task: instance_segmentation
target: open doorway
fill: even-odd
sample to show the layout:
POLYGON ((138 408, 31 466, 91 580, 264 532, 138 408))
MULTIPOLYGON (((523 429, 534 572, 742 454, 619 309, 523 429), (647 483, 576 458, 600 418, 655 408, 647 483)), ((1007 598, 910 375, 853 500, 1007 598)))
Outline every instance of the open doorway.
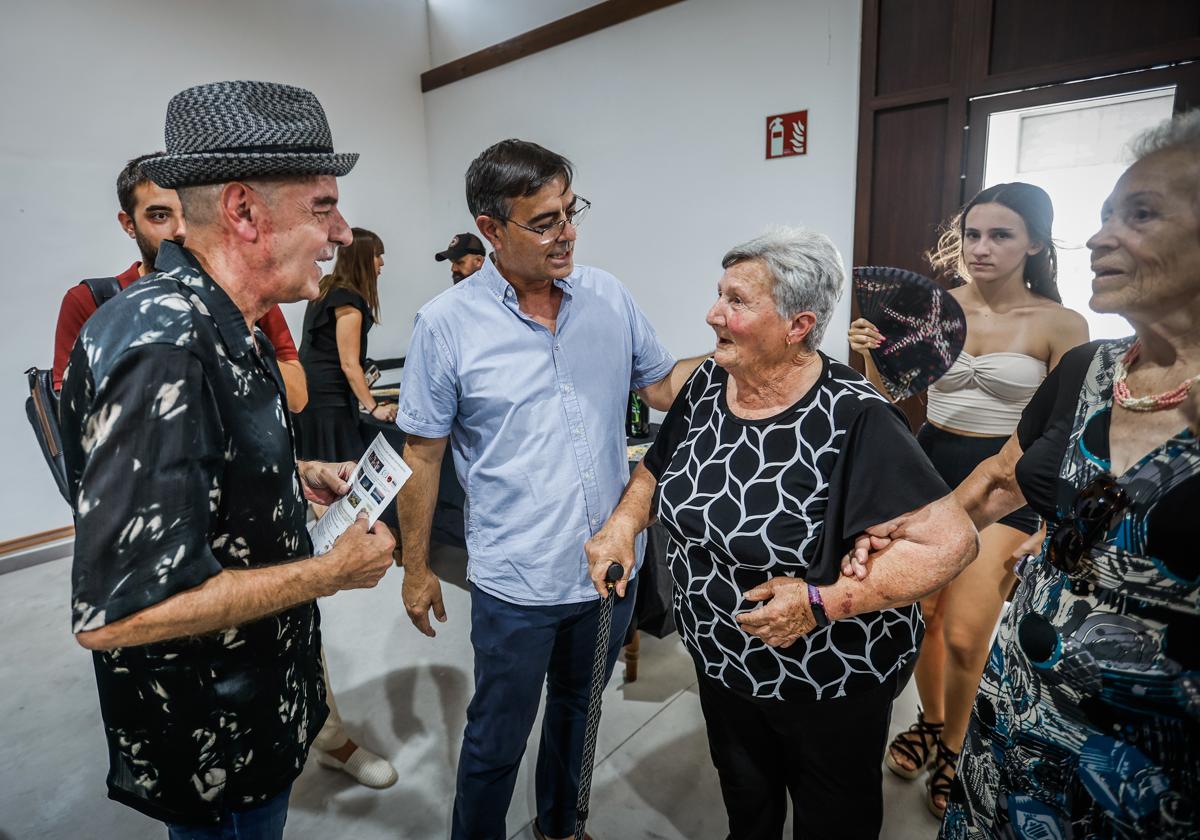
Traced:
POLYGON ((1120 316, 1094 313, 1089 306, 1092 274, 1086 241, 1098 229, 1101 205, 1130 161, 1128 145, 1135 136, 1169 117, 1180 104, 1180 84, 1188 86, 1196 66, 1183 66, 1169 72, 1150 71, 981 98, 970 102, 970 147, 965 197, 980 188, 1003 182, 1024 181, 1046 189, 1055 207, 1054 233, 1059 255, 1059 285, 1064 304, 1086 316, 1092 339, 1124 337, 1132 330, 1120 316))
POLYGON ((1128 144, 1136 135, 1171 116, 1175 91, 1173 87, 994 113, 988 117, 984 185, 1020 180, 1041 187, 1050 195, 1055 209, 1054 229, 1059 261, 1059 286, 1065 305, 1085 315, 1092 338, 1115 338, 1130 334, 1128 322, 1116 315, 1095 313, 1088 306, 1091 290, 1090 254, 1084 243, 1098 228, 1101 205, 1128 164, 1128 144))

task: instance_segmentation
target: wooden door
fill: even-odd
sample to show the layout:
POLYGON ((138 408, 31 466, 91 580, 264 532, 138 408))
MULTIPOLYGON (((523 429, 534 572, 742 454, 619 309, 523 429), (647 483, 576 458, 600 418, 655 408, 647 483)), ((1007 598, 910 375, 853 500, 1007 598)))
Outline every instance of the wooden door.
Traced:
MULTIPOLYGON (((864 0, 859 113, 859 145, 853 262, 857 265, 893 265, 929 274, 923 254, 936 243, 938 226, 978 189, 983 169, 971 149, 980 139, 989 109, 998 105, 998 94, 1078 99, 1079 83, 1100 87, 1114 82, 1083 80, 1141 70, 1179 85, 1183 102, 1200 104, 1195 92, 1196 68, 1183 62, 1200 58, 1200 4, 1194 0, 912 0, 864 0)), ((924 420, 924 408, 919 399, 902 405, 914 427, 924 420)))

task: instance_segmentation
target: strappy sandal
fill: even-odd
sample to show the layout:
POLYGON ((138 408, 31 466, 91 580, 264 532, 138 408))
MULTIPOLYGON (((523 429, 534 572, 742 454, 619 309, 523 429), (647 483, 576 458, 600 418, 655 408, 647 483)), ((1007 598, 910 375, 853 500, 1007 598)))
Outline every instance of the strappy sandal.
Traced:
POLYGON ((927 782, 927 804, 931 813, 940 820, 945 816, 946 806, 939 807, 934 798, 940 798, 948 805, 953 781, 956 775, 958 761, 961 754, 946 747, 943 742, 939 740, 937 746, 935 767, 927 782))
POLYGON ((895 774, 907 780, 913 780, 932 762, 941 743, 940 737, 944 724, 927 722, 922 709, 918 711, 918 720, 906 730, 898 734, 890 744, 884 758, 885 765, 895 774), (897 762, 892 753, 897 753, 913 762, 913 768, 907 768, 897 762))

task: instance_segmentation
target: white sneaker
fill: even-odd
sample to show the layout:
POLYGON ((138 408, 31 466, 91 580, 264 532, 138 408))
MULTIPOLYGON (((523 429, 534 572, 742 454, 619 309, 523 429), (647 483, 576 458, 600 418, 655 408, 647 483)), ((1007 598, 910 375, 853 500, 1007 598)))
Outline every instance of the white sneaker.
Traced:
POLYGON ((379 789, 386 788, 394 784, 398 779, 397 771, 388 761, 359 745, 345 762, 340 761, 322 750, 315 750, 318 764, 323 767, 343 771, 364 786, 379 789))

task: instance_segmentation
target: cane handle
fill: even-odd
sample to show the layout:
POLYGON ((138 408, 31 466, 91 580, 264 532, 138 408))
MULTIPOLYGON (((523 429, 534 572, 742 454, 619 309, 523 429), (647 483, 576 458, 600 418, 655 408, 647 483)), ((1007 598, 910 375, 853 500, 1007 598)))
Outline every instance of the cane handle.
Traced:
POLYGON ((612 562, 606 571, 605 580, 610 590, 615 583, 621 579, 624 575, 624 568, 620 563, 612 562))

